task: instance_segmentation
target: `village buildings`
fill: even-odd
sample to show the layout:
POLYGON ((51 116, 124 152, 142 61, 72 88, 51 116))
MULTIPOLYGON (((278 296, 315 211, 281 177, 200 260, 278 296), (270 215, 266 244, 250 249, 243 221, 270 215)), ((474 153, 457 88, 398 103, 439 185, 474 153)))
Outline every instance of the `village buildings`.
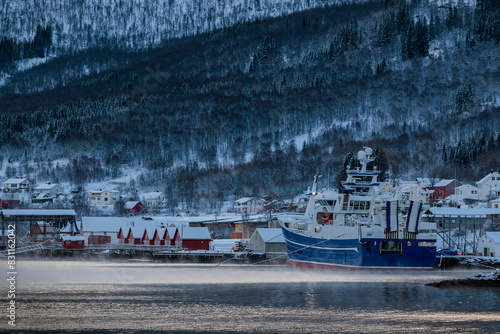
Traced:
POLYGON ((11 178, 5 181, 4 182, 4 192, 10 193, 25 192, 31 192, 33 188, 33 182, 26 178, 11 178))
POLYGON ((495 197, 500 193, 499 189, 495 189, 500 186, 500 173, 496 172, 491 172, 475 184, 478 190, 478 195, 481 200, 491 199, 495 197))
POLYGON ((89 191, 89 195, 88 196, 89 200, 89 204, 94 205, 112 205, 116 203, 120 198, 120 192, 115 190, 104 190, 101 189, 97 190, 93 190, 89 191))
POLYGON ((258 198, 252 197, 246 197, 238 199, 234 203, 234 210, 235 212, 240 214, 247 213, 256 213, 262 211, 264 206, 264 200, 258 198))

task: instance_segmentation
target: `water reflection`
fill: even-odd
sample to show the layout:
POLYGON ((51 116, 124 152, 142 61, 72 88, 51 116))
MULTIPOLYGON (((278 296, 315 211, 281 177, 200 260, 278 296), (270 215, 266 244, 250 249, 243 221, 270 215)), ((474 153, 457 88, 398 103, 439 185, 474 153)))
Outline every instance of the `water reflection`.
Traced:
POLYGON ((500 292, 489 289, 444 290, 423 286, 428 282, 471 274, 463 272, 434 272, 416 273, 299 271, 286 267, 216 267, 210 266, 132 265, 124 263, 99 263, 85 262, 77 263, 42 261, 20 265, 19 310, 18 328, 27 332, 40 331, 54 332, 110 330, 120 332, 144 332, 167 331, 171 333, 201 332, 234 333, 326 333, 339 332, 356 333, 447 332, 493 332, 497 331, 500 292))

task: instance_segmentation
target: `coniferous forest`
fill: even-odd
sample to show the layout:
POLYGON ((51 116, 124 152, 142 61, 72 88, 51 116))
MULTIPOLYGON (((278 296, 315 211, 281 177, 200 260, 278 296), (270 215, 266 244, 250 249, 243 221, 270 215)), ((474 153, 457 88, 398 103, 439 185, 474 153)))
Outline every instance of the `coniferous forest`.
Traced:
POLYGON ((8 167, 7 175, 32 175, 36 181, 70 182, 77 185, 119 177, 132 168, 139 171, 133 185, 164 191, 171 206, 218 208, 223 200, 246 195, 263 196, 272 191, 286 198, 305 190, 318 170, 323 174, 322 186, 336 186, 348 164, 355 165, 354 154, 365 145, 376 149, 378 166, 385 172, 385 178, 408 180, 418 177, 455 178, 465 181, 476 181, 500 165, 500 3, 495 0, 479 0, 475 3, 440 2, 421 0, 385 0, 345 4, 305 10, 281 16, 247 20, 178 38, 165 38, 155 46, 125 48, 119 38, 89 36, 93 43, 88 47, 54 47, 54 32, 61 28, 39 23, 33 38, 23 39, 0 35, 0 128, 1 160, 22 162, 17 168, 8 167), (21 69, 20 65, 39 58, 45 59, 35 66, 21 69))

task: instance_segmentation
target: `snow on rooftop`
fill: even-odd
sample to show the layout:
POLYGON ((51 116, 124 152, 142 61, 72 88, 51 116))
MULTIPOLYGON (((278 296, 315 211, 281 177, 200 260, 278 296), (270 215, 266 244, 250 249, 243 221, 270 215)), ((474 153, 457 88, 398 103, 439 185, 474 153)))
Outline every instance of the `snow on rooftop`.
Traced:
POLYGON ((133 221, 125 217, 82 217, 82 231, 87 232, 119 232, 120 228, 122 228, 124 234, 128 233, 128 228, 133 226, 133 221))
POLYGON ((152 192, 146 193, 144 194, 144 198, 149 199, 155 199, 161 196, 162 194, 162 192, 156 191, 157 192, 152 192))
POLYGON ((44 183, 39 185, 34 189, 37 190, 49 190, 57 186, 59 186, 59 184, 55 183, 44 183))
POLYGON ((186 226, 181 229, 180 228, 181 235, 181 239, 186 240, 210 240, 212 239, 209 231, 207 227, 186 227, 186 226))
POLYGON ((36 215, 43 216, 76 216, 76 212, 74 210, 66 209, 6 209, 2 211, 4 216, 38 216, 36 215))
POLYGON ((256 200, 264 202, 263 201, 263 200, 258 198, 252 197, 244 197, 242 198, 241 198, 237 200, 235 200, 235 203, 246 203, 252 200, 256 200))
POLYGON ((3 182, 8 184, 15 183, 21 183, 28 180, 27 178, 11 178, 3 182))
POLYGON ((445 200, 451 201, 455 200, 455 201, 468 199, 475 200, 479 200, 479 197, 476 195, 462 195, 454 194, 446 197, 445 200))
POLYGON ((445 179, 438 182, 438 183, 433 186, 435 187, 441 187, 446 186, 453 182, 455 180, 453 179, 445 179))
POLYGON ((255 233, 257 233, 261 236, 264 242, 277 243, 285 243, 285 240, 281 228, 257 228, 255 233))
POLYGON ((132 217, 82 217, 82 223, 83 227, 82 230, 86 232, 103 232, 107 231, 112 232, 118 232, 121 227, 123 232, 123 233, 127 235, 129 227, 139 227, 143 229, 147 227, 157 228, 161 228, 161 225, 168 226, 173 224, 177 227, 184 226, 188 226, 189 222, 185 218, 173 217, 159 217, 136 216, 132 217))
POLYGON ((65 241, 85 241, 85 238, 82 236, 73 236, 65 235, 61 235, 61 238, 65 241))
POLYGON ((489 236, 495 243, 500 243, 500 232, 485 232, 485 234, 489 236))
POLYGON ((469 184, 466 184, 459 186, 455 188, 456 190, 470 187, 477 188, 474 186, 469 184))
POLYGON ((464 208, 442 207, 432 207, 428 209, 433 215, 440 216, 448 216, 452 217, 465 216, 476 216, 484 217, 487 215, 495 215, 500 214, 500 208, 464 208))
POLYGON ((138 201, 129 201, 124 204, 124 208, 128 210, 128 209, 132 209, 140 202, 138 201))
POLYGON ((488 179, 494 175, 495 176, 499 176, 500 174, 496 172, 494 172, 487 174, 487 175, 477 182, 475 183, 478 184, 483 183, 488 180, 490 180, 488 179))

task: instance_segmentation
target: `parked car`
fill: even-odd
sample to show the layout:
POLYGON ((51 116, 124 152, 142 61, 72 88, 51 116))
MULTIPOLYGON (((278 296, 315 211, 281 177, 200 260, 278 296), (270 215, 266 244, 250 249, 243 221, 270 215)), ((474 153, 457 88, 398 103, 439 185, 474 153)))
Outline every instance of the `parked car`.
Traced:
POLYGON ((446 248, 442 249, 439 249, 436 254, 438 256, 461 256, 462 254, 457 250, 453 250, 446 248))

